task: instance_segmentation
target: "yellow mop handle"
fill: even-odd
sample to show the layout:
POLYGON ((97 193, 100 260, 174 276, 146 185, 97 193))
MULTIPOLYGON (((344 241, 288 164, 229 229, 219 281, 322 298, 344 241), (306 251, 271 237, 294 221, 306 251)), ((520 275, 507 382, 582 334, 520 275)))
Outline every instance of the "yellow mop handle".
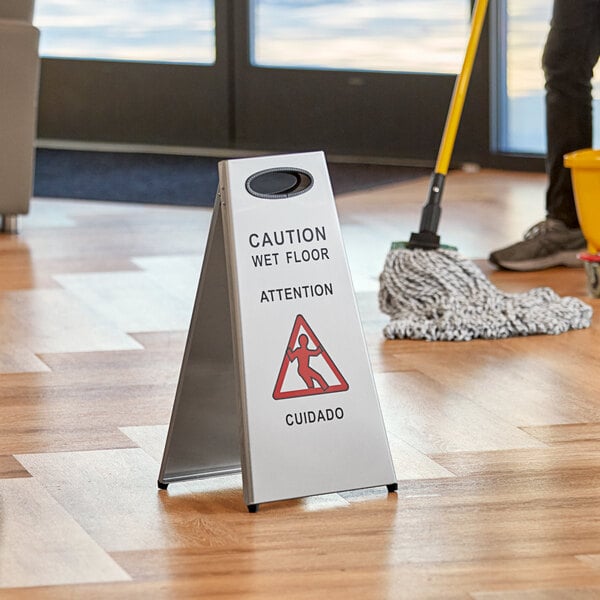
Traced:
POLYGON ((488 4, 488 0, 477 0, 473 9, 470 35, 463 63, 462 68, 456 79, 440 147, 435 168, 435 172, 443 175, 447 174, 467 92, 470 78, 476 54, 488 4))

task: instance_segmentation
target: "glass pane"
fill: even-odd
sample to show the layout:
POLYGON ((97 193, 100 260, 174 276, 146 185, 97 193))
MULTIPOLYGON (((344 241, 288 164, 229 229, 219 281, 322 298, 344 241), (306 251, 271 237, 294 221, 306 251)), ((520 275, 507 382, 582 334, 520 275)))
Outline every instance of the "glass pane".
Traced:
POLYGON ((253 0, 253 41, 251 52, 253 64, 257 66, 414 72, 456 73, 460 70, 468 37, 470 10, 470 0, 344 0, 253 0))
MULTIPOLYGON (((507 65, 505 98, 507 111, 507 123, 499 125, 505 133, 500 150, 514 152, 545 154, 546 147, 544 89, 544 79, 541 63, 541 59, 552 13, 552 0, 507 0, 507 65)), ((594 81, 594 147, 600 146, 600 80, 597 69, 594 81)))
POLYGON ((42 56, 51 57, 212 64, 215 60, 215 39, 214 0, 129 0, 123 3, 112 0, 36 0, 34 23, 41 31, 40 52, 42 56))

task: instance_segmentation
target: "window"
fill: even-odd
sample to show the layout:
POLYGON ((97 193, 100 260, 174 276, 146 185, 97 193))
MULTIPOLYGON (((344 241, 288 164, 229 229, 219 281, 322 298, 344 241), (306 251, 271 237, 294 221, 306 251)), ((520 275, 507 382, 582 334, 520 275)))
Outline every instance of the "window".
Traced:
MULTIPOLYGON (((546 150, 544 89, 544 78, 541 65, 541 59, 552 13, 552 0, 506 0, 506 87, 500 90, 501 95, 500 104, 505 106, 505 123, 500 123, 500 150, 505 152, 522 153, 545 154, 546 150)), ((597 148, 600 144, 600 80, 596 74, 594 82, 594 144, 597 148)))
POLYGON ((326 0, 253 0, 252 5, 253 32, 251 55, 252 64, 256 66, 297 68, 366 70, 404 72, 457 73, 460 69, 468 36, 470 4, 467 0, 326 0))
POLYGON ((45 57, 210 64, 215 62, 215 22, 214 0, 134 0, 119 3, 113 0, 36 0, 34 23, 41 31, 40 54, 45 57))

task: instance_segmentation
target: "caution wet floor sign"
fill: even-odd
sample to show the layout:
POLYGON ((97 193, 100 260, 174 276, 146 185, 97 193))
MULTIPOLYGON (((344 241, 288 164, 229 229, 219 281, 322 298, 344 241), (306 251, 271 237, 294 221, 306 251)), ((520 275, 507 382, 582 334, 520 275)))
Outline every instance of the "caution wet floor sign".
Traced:
POLYGON ((394 488, 396 479, 355 300, 324 156, 318 152, 312 153, 222 161, 219 166, 219 189, 159 480, 160 485, 183 479, 231 472, 242 465, 245 503, 252 509, 262 502, 383 485, 394 488), (207 340, 217 340, 213 348, 207 340))

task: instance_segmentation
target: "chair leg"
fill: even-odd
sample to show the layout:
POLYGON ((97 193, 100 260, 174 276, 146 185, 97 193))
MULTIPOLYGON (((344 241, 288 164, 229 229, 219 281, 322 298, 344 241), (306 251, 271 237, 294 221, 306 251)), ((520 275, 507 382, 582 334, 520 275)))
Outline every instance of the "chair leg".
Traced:
POLYGON ((18 233, 18 215, 8 215, 4 214, 6 215, 2 215, 2 226, 0 230, 3 233, 14 234, 18 233))

